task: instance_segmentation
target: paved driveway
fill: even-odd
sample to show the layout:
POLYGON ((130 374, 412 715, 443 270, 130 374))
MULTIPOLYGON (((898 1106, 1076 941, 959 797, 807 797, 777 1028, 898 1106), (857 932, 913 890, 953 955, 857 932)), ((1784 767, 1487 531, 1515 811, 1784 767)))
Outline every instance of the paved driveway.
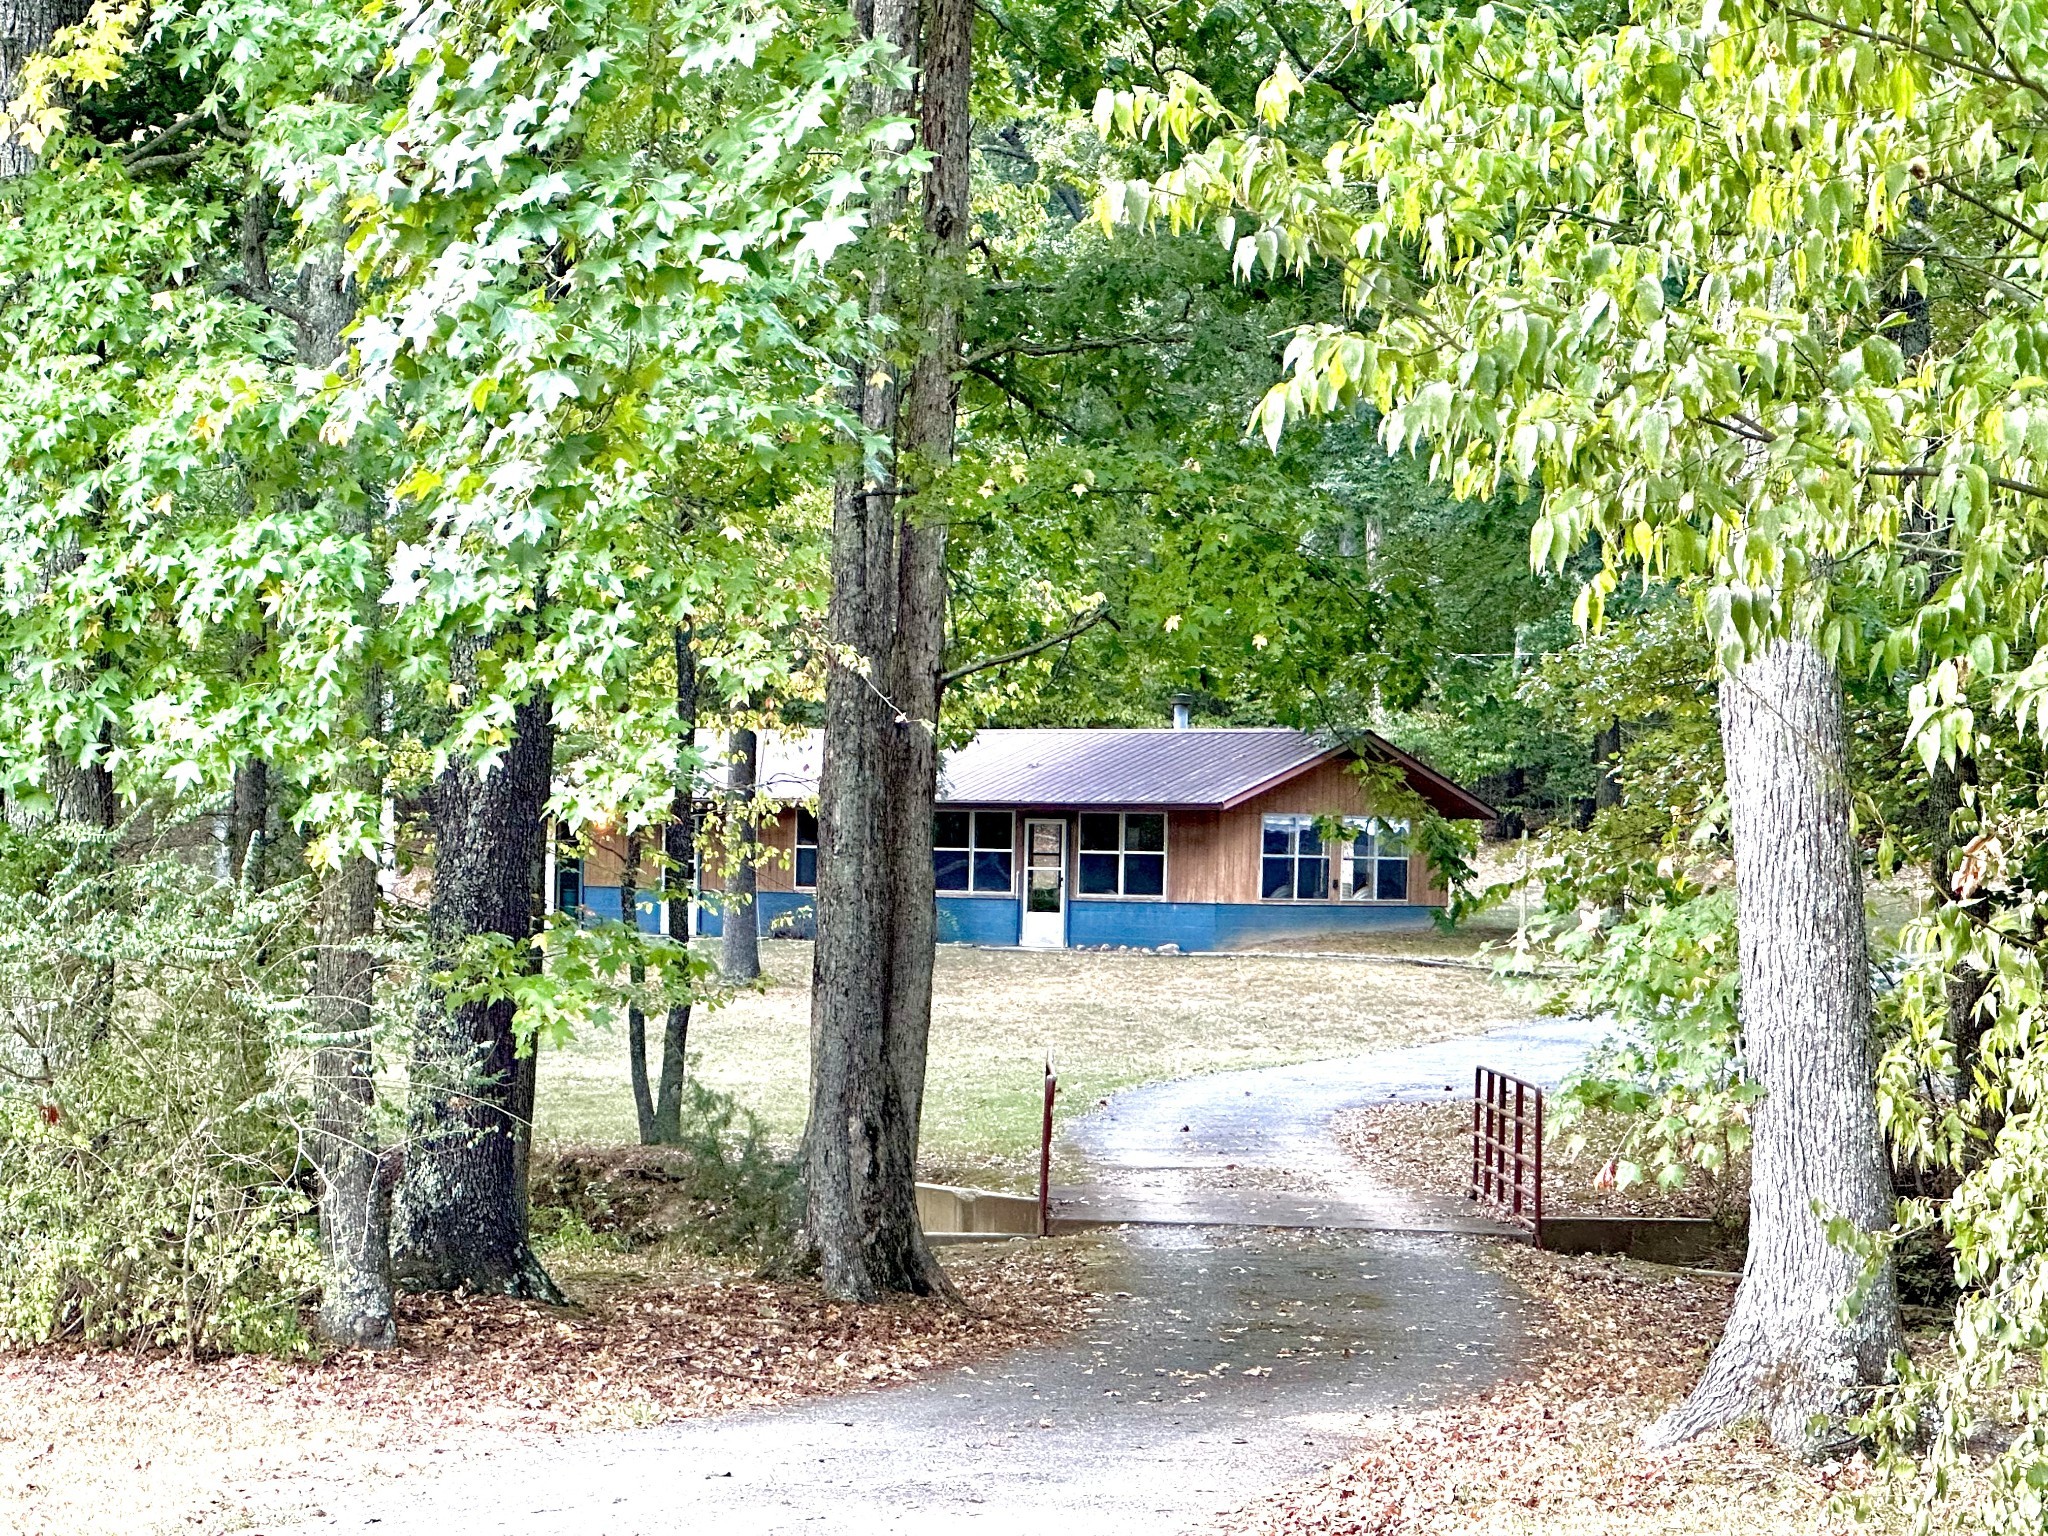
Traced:
POLYGON ((1522 1333, 1519 1296, 1474 1254, 1471 1238, 1355 1230, 1381 1205, 1379 1194, 1346 1187, 1346 1167, 1323 1133, 1330 1115, 1348 1104, 1469 1084, 1471 1055, 1525 1074, 1553 1075, 1578 1043, 1568 1027, 1543 1025, 1503 1036, 1273 1072, 1231 1074, 1132 1092, 1074 1128, 1099 1199, 1136 1177, 1147 1182, 1130 1207, 1150 1222, 1175 1209, 1233 1225, 1145 1227, 1077 1239, 1101 1247, 1101 1311, 1081 1337, 884 1392, 635 1432, 584 1435, 373 1487, 308 1489, 306 1528, 428 1536, 506 1533, 593 1536, 809 1532, 1168 1533, 1316 1471, 1337 1456, 1357 1415, 1492 1381, 1511 1361, 1522 1333), (1275 1230, 1234 1224, 1273 1217, 1284 1209, 1348 1217, 1347 1230, 1275 1230), (1211 1175, 1252 1169, 1266 1182, 1254 1188, 1210 1188, 1211 1175))
POLYGON ((1128 1091, 1069 1127, 1068 1136, 1085 1158, 1085 1181, 1055 1192, 1058 1215, 1092 1221, 1242 1224, 1362 1230, 1397 1230, 1505 1234, 1514 1230, 1484 1218, 1468 1201, 1421 1196, 1373 1184, 1331 1138, 1330 1121, 1342 1111, 1374 1102, 1470 1099, 1475 1065, 1488 1065, 1550 1088, 1581 1062, 1605 1029, 1582 1019, 1547 1019, 1487 1034, 1356 1057, 1173 1081, 1128 1091))

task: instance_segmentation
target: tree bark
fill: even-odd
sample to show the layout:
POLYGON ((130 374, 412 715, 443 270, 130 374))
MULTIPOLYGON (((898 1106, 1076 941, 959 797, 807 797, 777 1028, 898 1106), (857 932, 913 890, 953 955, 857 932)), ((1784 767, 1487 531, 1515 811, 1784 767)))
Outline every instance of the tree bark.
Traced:
MULTIPOLYGON (((319 1222, 325 1273, 317 1327, 326 1340, 349 1347, 384 1348, 396 1343, 389 1238, 397 1157, 381 1148, 375 1133, 375 990, 378 970, 374 945, 379 894, 377 865, 371 857, 350 853, 324 884, 318 921, 312 1006, 315 1050, 312 1066, 313 1157, 319 1177, 319 1222)), ((325 368, 341 356, 358 297, 347 271, 344 244, 338 235, 318 247, 300 274, 296 352, 302 366, 325 368)), ((364 660, 356 685, 355 717, 340 734, 357 742, 375 741, 383 734, 383 678, 375 661, 364 660)), ((375 807, 383 798, 383 775, 377 759, 364 753, 350 767, 346 785, 375 807)), ((336 523, 343 536, 368 539, 372 531, 372 505, 366 500, 344 503, 336 523)), ((371 583, 357 600, 358 619, 366 634, 374 632, 378 616, 376 589, 371 583)), ((238 773, 235 789, 235 813, 243 812, 252 789, 238 773)))
MULTIPOLYGON (((697 681, 694 636, 689 626, 677 626, 674 635, 677 678, 676 713, 683 760, 665 839, 669 896, 667 916, 668 937, 679 946, 689 943, 690 904, 694 891, 696 848, 692 757, 697 713, 697 681)), ((675 1144, 681 1141, 681 1109, 692 1008, 688 1000, 671 1006, 666 1017, 653 1119, 653 1140, 658 1144, 675 1144)))
MULTIPOLYGON (((316 1044, 312 1065, 313 1159, 319 1177, 319 1226, 325 1272, 317 1327, 324 1340, 347 1347, 386 1348, 396 1343, 390 1251, 392 1196, 397 1161, 381 1153, 375 1134, 374 1022, 375 956, 368 942, 374 933, 378 895, 377 868, 369 858, 350 856, 324 886, 318 922, 311 1018, 316 1044)), ((372 766, 358 772, 359 787, 377 787, 377 770, 372 766)), ((380 684, 373 673, 362 688, 366 702, 375 700, 380 684)))
MULTIPOLYGON (((1973 969, 1952 969, 1945 981, 1950 1036, 1955 1049, 1955 1069, 1951 1086, 1958 1106, 1967 1102, 1974 1093, 1983 1037, 1991 1023, 1980 1007, 1989 986, 1989 977, 1973 969)), ((1953 861, 1956 847, 1952 820, 1963 804, 1963 786, 1977 783, 1975 760, 1962 755, 1953 766, 1939 761, 1932 772, 1929 795, 1931 872, 1939 900, 1946 904, 1955 900, 1953 861)), ((1987 1137, 1995 1140, 1996 1121, 1984 1125, 1987 1137)))
MULTIPOLYGON (((646 1015, 636 1000, 629 1003, 627 1026, 630 1081, 634 1098, 639 1141, 643 1145, 655 1144, 655 1102, 646 1060, 646 1015)), ((637 925, 638 871, 642 854, 642 839, 637 831, 628 834, 625 843, 621 896, 622 913, 627 923, 637 925)), ((630 980, 636 987, 645 980, 644 968, 637 961, 631 966, 630 980)))
POLYGON ((1593 751, 1594 762, 1599 772, 1594 799, 1596 810, 1620 806, 1623 798, 1619 767, 1622 739, 1621 723, 1617 717, 1611 717, 1609 723, 1597 733, 1593 751))
MULTIPOLYGON (((812 1097, 806 1138, 807 1232, 829 1295, 867 1301, 889 1292, 951 1291, 915 1217, 915 1177, 929 1034, 935 917, 931 849, 945 593, 944 524, 921 513, 915 491, 952 458, 959 340, 958 296, 968 218, 972 5, 966 0, 934 0, 925 9, 922 59, 915 7, 879 0, 855 10, 863 31, 891 42, 920 65, 919 142, 933 157, 923 185, 920 279, 914 309, 897 293, 888 265, 877 262, 872 303, 907 314, 920 347, 902 395, 885 361, 859 368, 858 407, 867 430, 895 441, 893 485, 847 476, 835 487, 830 627, 837 653, 860 656, 866 673, 836 661, 828 673, 814 972, 812 1097)), ((876 111, 900 114, 909 103, 876 90, 876 111)), ((895 209, 879 209, 878 228, 894 221, 895 209)))
POLYGON ((757 867, 758 831, 753 812, 758 773, 758 739, 755 730, 741 728, 731 732, 728 754, 728 802, 738 819, 731 863, 724 885, 726 899, 722 907, 721 973, 727 982, 750 982, 760 976, 759 915, 757 904, 757 867))
MULTIPOLYGON (((21 70, 34 57, 47 51, 58 31, 83 21, 89 9, 89 0, 0 0, 0 108, 17 98, 21 70)), ((0 116, 0 182, 34 171, 39 157, 27 144, 7 129, 5 118, 0 116)))
POLYGON ((1891 1188, 1876 1110, 1871 1010, 1860 860, 1850 829, 1850 796, 1839 680, 1832 666, 1809 641, 1785 639, 1723 681, 1720 697, 1737 886, 1741 1008, 1749 1067, 1763 1094, 1754 1114, 1750 1234, 1747 1260, 1727 1328, 1693 1393, 1654 1424, 1645 1439, 1667 1445, 1757 1415, 1782 1447, 1809 1445, 1815 1423, 1852 1409, 1861 1390, 1881 1381, 1902 1338, 1890 1267, 1880 1270, 1855 1316, 1838 1322, 1835 1309, 1863 1279, 1860 1259, 1827 1240, 1827 1218, 1844 1217, 1866 1232, 1882 1231, 1891 1224, 1891 1188))
MULTIPOLYGON (((411 1145, 399 1194, 394 1236, 394 1274, 410 1290, 474 1290, 559 1302, 563 1299, 527 1242, 526 1171, 537 1062, 534 1048, 519 1049, 511 1000, 453 1001, 436 993, 420 1011, 412 1060, 411 1145)), ((437 781, 434 807, 435 865, 429 924, 435 969, 454 967, 474 938, 497 935, 521 946, 530 965, 539 959, 526 944, 535 931, 553 753, 550 705, 543 696, 518 705, 509 748, 488 774, 467 762, 451 762, 437 781)), ((474 675, 478 643, 458 644, 452 666, 458 681, 474 675)))
MULTIPOLYGON (((98 735, 97 750, 78 762, 62 749, 53 746, 46 761, 47 786, 57 821, 100 830, 112 829, 118 822, 118 807, 108 762, 112 741, 104 726, 98 735)), ((58 31, 83 21, 89 9, 89 0, 0 0, 0 110, 17 98, 21 73, 30 60, 48 50, 58 31)), ((0 183, 35 171, 40 159, 25 141, 9 130, 4 111, 0 111, 0 183)), ((75 540, 60 545, 49 558, 46 575, 51 582, 81 565, 84 553, 75 540)))
POLYGON ((228 824, 230 878, 255 890, 262 890, 267 880, 267 827, 269 808, 269 786, 266 760, 251 756, 238 765, 234 778, 228 824))

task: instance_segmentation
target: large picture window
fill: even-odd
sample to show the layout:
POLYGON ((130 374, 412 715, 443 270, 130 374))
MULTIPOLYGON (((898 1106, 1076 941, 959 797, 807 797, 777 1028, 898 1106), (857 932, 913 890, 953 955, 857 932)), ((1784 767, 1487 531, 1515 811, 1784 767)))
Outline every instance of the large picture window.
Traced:
POLYGON ((940 810, 933 815, 934 874, 937 891, 944 893, 1006 894, 1013 891, 1014 842, 1013 815, 1007 811, 940 810))
POLYGON ((1261 899, 1279 901, 1322 901, 1330 899, 1330 865, 1327 851, 1311 815, 1266 815, 1262 824, 1261 899))
POLYGON ((793 884, 796 890, 814 890, 817 883, 818 853, 818 822, 813 811, 800 807, 796 810, 796 823, 793 868, 793 884))
POLYGON ((1129 813, 1083 813, 1079 819, 1078 895, 1090 896, 1162 897, 1164 893, 1166 818, 1161 812, 1129 813))
POLYGON ((1353 837, 1340 862, 1342 896, 1344 900, 1402 902, 1408 900, 1409 876, 1409 831, 1406 823, 1371 820, 1354 826, 1353 837))

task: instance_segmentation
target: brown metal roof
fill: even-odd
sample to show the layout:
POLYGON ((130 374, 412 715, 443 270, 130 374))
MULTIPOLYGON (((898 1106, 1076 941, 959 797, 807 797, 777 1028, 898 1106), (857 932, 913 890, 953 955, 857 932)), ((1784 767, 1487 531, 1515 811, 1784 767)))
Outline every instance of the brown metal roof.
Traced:
MULTIPOLYGON (((938 799, 945 804, 1026 807, 1232 807, 1330 759, 1362 754, 1400 765, 1413 787, 1443 816, 1490 820, 1493 809, 1444 776, 1369 731, 1345 746, 1290 728, 1099 729, 984 729, 963 747, 944 755, 938 799)), ((808 799, 816 794, 821 756, 821 732, 763 732, 760 741, 761 791, 777 799, 808 799)))
POLYGON ((1027 806, 1222 806, 1246 790, 1288 778, 1331 755, 1329 746, 1291 729, 1160 729, 983 730, 966 746, 945 756, 939 796, 949 803, 1027 806))

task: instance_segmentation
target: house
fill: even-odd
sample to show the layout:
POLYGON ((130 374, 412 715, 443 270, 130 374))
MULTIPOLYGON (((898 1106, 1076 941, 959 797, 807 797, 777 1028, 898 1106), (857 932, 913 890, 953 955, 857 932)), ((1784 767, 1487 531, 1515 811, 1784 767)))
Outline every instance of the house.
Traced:
MULTIPOLYGON (((1113 946, 1215 950, 1306 935, 1425 924, 1446 899, 1400 818, 1379 814, 1356 767, 1362 757, 1391 765, 1414 792, 1445 818, 1490 819, 1492 808, 1428 766, 1369 732, 1342 744, 1291 728, 986 730, 942 759, 933 853, 940 940, 1033 948, 1113 946), (1335 841, 1321 835, 1340 817, 1351 835, 1335 841)), ((820 852, 814 804, 822 749, 819 732, 763 736, 760 758, 761 793, 783 807, 760 834, 768 851, 758 871, 754 919, 765 933, 809 933, 820 852)), ((550 887, 596 916, 619 916, 619 852, 602 843, 566 883, 550 887)), ((716 935, 722 924, 715 874, 704 879, 697 932, 716 935)), ((643 896, 642 925, 655 926, 656 902, 643 896)))

